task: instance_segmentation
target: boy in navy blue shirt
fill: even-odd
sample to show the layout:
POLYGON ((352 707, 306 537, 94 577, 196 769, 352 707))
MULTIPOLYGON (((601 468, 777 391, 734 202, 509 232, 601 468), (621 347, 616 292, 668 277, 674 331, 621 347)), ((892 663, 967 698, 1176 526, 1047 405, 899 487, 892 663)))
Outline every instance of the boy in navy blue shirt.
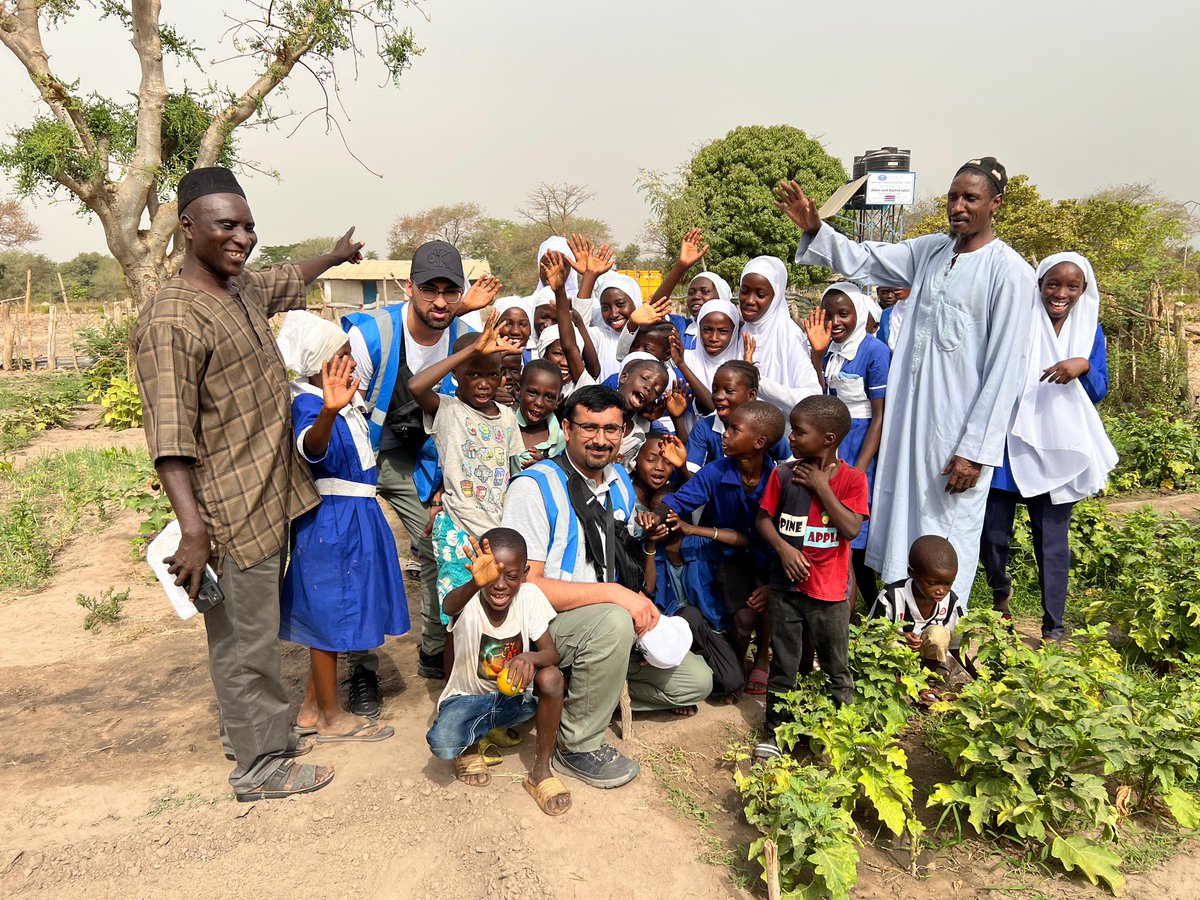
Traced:
MULTIPOLYGON (((746 402, 757 400, 759 372, 753 364, 736 360, 727 362, 719 367, 713 377, 711 392, 714 413, 697 419, 687 439, 687 471, 693 474, 706 464, 724 457, 722 438, 732 413, 746 402)), ((790 444, 782 434, 776 442, 767 445, 767 455, 775 463, 791 458, 790 444)))
POLYGON ((756 515, 770 474, 775 465, 766 452, 780 441, 785 429, 785 418, 775 405, 751 399, 734 409, 721 436, 723 455, 699 469, 680 489, 664 497, 658 512, 671 528, 703 506, 698 524, 701 534, 684 539, 685 580, 695 589, 695 601, 711 625, 730 636, 740 661, 745 659, 753 632, 758 632, 757 652, 747 691, 751 693, 765 692, 770 642, 766 611, 757 612, 749 606, 752 596, 766 591, 758 574, 767 570, 768 553, 755 528, 756 515))

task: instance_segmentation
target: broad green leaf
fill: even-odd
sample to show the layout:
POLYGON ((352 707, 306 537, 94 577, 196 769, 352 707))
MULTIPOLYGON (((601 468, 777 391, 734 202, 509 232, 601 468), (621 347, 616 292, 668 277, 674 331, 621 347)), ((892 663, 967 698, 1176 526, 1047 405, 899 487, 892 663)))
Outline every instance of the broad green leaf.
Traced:
POLYGON ((828 846, 818 847, 806 858, 813 865, 815 874, 824 881, 828 896, 832 898, 847 898, 851 889, 856 884, 859 853, 852 844, 844 843, 828 846))
POLYGON ((1061 861, 1067 871, 1078 870, 1087 877, 1092 884, 1098 884, 1098 880, 1103 880, 1117 897, 1123 892, 1125 880, 1119 869, 1121 859, 1119 855, 1110 849, 1079 835, 1073 835, 1067 838, 1055 837, 1051 849, 1051 854, 1061 861))
POLYGON ((873 769, 865 769, 857 780, 863 789, 864 794, 874 807, 879 818, 897 837, 904 832, 906 818, 903 804, 893 796, 891 791, 892 787, 888 780, 873 769))
POLYGON ((1164 803, 1180 826, 1186 829, 1194 829, 1200 827, 1200 805, 1191 794, 1179 787, 1173 787, 1164 793, 1162 798, 1164 803))

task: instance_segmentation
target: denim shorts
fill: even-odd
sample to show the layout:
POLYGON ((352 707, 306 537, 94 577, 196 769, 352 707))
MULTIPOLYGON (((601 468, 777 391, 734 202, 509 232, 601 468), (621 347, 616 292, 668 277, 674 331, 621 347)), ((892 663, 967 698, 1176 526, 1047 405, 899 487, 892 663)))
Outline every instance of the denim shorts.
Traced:
POLYGON ((436 718, 427 735, 427 741, 433 754, 440 759, 454 759, 485 736, 492 729, 506 727, 528 721, 537 713, 537 699, 530 690, 512 697, 497 692, 479 695, 459 695, 447 699, 439 706, 436 718))

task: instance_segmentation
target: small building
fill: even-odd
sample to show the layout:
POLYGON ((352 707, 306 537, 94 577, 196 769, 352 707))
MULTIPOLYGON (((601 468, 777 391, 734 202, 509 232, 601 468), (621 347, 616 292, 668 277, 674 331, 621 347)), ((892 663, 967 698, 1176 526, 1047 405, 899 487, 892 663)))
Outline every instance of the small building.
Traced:
MULTIPOLYGON (((319 278, 325 307, 360 309, 400 303, 405 300, 404 283, 410 277, 411 260, 365 260, 358 264, 344 263, 327 269, 319 278)), ((464 269, 470 283, 491 272, 488 260, 463 259, 464 269)))

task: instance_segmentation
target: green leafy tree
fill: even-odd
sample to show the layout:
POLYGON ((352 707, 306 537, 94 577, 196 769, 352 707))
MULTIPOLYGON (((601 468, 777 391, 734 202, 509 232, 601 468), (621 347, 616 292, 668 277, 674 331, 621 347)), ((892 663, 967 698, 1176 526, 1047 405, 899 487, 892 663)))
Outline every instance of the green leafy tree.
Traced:
MULTIPOLYGON (((21 194, 72 198, 101 221, 109 249, 122 267, 134 300, 147 300, 182 257, 173 192, 179 178, 190 168, 234 163, 234 131, 243 124, 275 121, 265 101, 300 67, 310 72, 327 92, 338 87, 337 58, 351 55, 357 61, 362 46, 372 46, 392 81, 397 81, 419 51, 410 29, 397 23, 397 0, 279 0, 239 3, 228 31, 236 56, 256 69, 248 83, 235 87, 211 81, 203 91, 168 88, 163 62, 166 53, 192 65, 207 78, 213 78, 213 67, 200 64, 203 49, 161 18, 161 0, 100 0, 86 5, 74 0, 0 0, 0 41, 23 67, 47 112, 13 133, 11 142, 0 149, 0 162, 21 194), (43 30, 73 24, 84 8, 103 18, 115 19, 128 28, 140 71, 139 84, 117 100, 89 91, 54 68, 43 43, 43 30)), ((315 111, 334 121, 327 102, 315 111)))
POLYGON ((488 259, 492 273, 504 284, 504 294, 531 295, 537 284, 536 258, 538 248, 545 239, 553 234, 581 233, 599 243, 611 242, 611 231, 606 222, 587 218, 569 218, 563 223, 565 227, 560 231, 541 223, 522 223, 496 218, 486 218, 481 220, 476 230, 459 243, 458 248, 465 258, 488 259))
POLYGON ((472 237, 478 229, 483 217, 483 211, 477 203, 465 202, 424 209, 413 214, 397 217, 389 230, 387 241, 389 259, 411 259, 414 252, 420 245, 432 240, 443 240, 457 246, 472 237))
POLYGON ((295 243, 280 245, 269 245, 257 248, 255 266, 258 268, 303 260, 329 252, 337 244, 338 236, 332 237, 314 237, 295 243))
POLYGON ((26 290, 26 275, 27 271, 32 273, 31 293, 33 302, 38 303, 48 302, 58 295, 58 287, 55 272, 55 264, 46 255, 20 250, 2 250, 0 254, 0 299, 24 297, 26 290))
POLYGON ((778 256, 788 264, 791 285, 801 287, 812 283, 820 271, 791 264, 799 235, 797 229, 774 206, 773 188, 782 180, 795 179, 816 202, 823 202, 846 181, 846 173, 840 161, 825 151, 821 144, 796 127, 782 126, 742 126, 701 148, 678 180, 653 172, 643 172, 639 185, 656 215, 649 229, 657 236, 650 242, 661 257, 671 259, 688 227, 700 226, 710 247, 705 265, 735 284, 746 261, 761 254, 778 256))

